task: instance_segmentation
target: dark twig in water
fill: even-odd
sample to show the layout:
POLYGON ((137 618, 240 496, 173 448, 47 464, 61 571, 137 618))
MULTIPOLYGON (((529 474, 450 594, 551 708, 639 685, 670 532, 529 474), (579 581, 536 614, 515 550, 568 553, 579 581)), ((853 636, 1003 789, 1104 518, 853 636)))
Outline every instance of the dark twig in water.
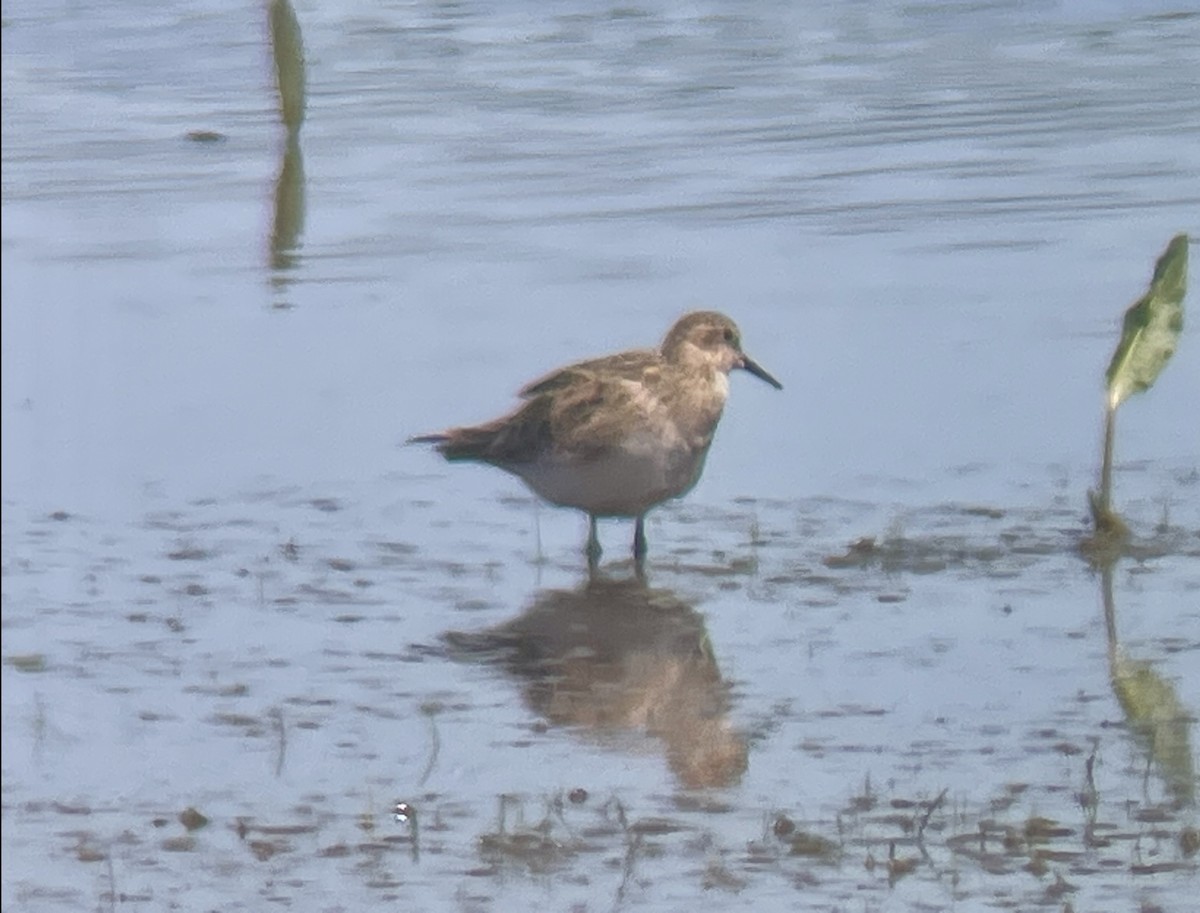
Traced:
POLYGON ((410 853, 414 863, 419 863, 420 857, 419 822, 416 808, 408 802, 398 801, 394 807, 394 817, 397 823, 407 824, 410 834, 410 853))
POLYGON ((435 767, 440 753, 440 736, 436 723, 435 716, 439 708, 434 704, 428 703, 421 706, 421 712, 425 715, 429 725, 431 746, 429 756, 425 767, 418 781, 418 786, 423 786, 435 767))
POLYGON ((949 788, 944 788, 930 805, 918 824, 916 837, 918 845, 923 844, 923 839, 924 831, 932 815, 942 805, 949 788))
POLYGON ((1085 762, 1085 785, 1079 796, 1080 805, 1087 813, 1089 822, 1094 823, 1096 819, 1099 797, 1094 775, 1094 769, 1099 740, 1094 738, 1091 753, 1085 762))
POLYGON ((926 862, 933 866, 933 861, 925 845, 924 838, 924 832, 933 814, 942 804, 949 788, 944 788, 929 805, 917 824, 915 844, 926 862))
POLYGON ((264 569, 255 574, 257 589, 257 595, 258 605, 261 607, 266 604, 265 587, 267 572, 264 567, 269 564, 270 559, 267 557, 263 559, 264 569))
POLYGON ((606 812, 610 809, 614 810, 617 822, 625 836, 626 852, 623 860, 621 881, 615 892, 612 909, 616 910, 622 906, 630 883, 633 878, 635 863, 638 851, 641 845, 641 833, 631 831, 625 809, 618 798, 612 797, 604 804, 603 808, 606 812))
POLYGON ((627 840, 626 853, 623 861, 621 881, 615 893, 613 909, 617 909, 623 903, 629 886, 633 881, 637 856, 641 847, 642 835, 638 833, 627 833, 627 840))
POLYGON ((36 692, 34 696, 33 741, 33 752, 36 762, 40 765, 44 759, 44 752, 46 741, 47 725, 47 715, 44 701, 40 692, 36 692))
POLYGON ((286 728, 281 707, 277 707, 268 712, 277 734, 277 756, 275 768, 275 777, 280 777, 284 767, 286 757, 287 739, 286 728))
POLYGON ((577 839, 577 835, 572 827, 565 817, 565 806, 563 793, 559 791, 552 796, 548 801, 548 816, 553 815, 572 839, 577 839))
POLYGON ((519 806, 519 799, 515 796, 505 793, 501 793, 498 798, 497 833, 502 834, 507 833, 507 812, 510 804, 518 804, 518 810, 520 813, 520 819, 523 823, 523 808, 519 806))
POLYGON ((617 820, 622 830, 628 834, 629 828, 627 817, 622 803, 616 798, 611 798, 607 804, 615 808, 617 820))
POLYGON ((106 862, 108 878, 110 883, 109 902, 109 907, 110 913, 115 913, 116 907, 117 891, 115 883, 115 869, 112 857, 112 846, 110 845, 106 854, 106 862))
POLYGON ((1085 762, 1085 782, 1082 790, 1076 797, 1085 813, 1084 832, 1084 842, 1086 846, 1091 847, 1096 845, 1096 827, 1099 804, 1099 796, 1094 775, 1094 769, 1099 742, 1099 738, 1094 738, 1091 753, 1085 762))

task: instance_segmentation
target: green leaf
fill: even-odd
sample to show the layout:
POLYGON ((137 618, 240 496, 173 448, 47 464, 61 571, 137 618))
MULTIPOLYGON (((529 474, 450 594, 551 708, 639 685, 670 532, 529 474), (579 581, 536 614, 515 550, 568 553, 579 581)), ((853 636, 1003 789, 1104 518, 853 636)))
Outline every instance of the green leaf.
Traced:
POLYGON ((1187 283, 1188 235, 1180 234, 1173 239, 1157 262, 1148 291, 1125 312, 1122 335, 1107 372, 1109 410, 1115 409, 1132 394, 1146 390, 1152 385, 1175 350, 1183 325, 1183 304, 1187 283))

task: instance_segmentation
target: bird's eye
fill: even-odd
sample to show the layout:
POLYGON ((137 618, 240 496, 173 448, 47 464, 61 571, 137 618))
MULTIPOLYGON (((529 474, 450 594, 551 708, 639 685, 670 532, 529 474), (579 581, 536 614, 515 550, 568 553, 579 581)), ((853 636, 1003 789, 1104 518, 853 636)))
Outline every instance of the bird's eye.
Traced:
POLYGON ((732 344, 735 342, 735 335, 734 331, 730 328, 725 328, 723 332, 723 337, 725 342, 732 344))

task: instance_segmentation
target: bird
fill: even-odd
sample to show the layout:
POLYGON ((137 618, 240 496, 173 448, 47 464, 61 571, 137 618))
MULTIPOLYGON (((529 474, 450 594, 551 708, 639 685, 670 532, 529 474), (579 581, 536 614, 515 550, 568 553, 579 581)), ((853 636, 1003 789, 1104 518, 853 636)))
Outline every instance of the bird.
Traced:
POLYGON ((602 556, 597 530, 597 518, 634 518, 633 558, 640 567, 647 554, 645 518, 648 511, 663 502, 685 496, 699 480, 729 393, 729 372, 742 369, 781 391, 782 384, 742 350, 741 333, 732 319, 714 311, 692 311, 675 321, 657 348, 630 350, 567 365, 527 384, 517 393, 522 403, 511 412, 490 422, 413 436, 408 443, 433 444, 446 461, 488 463, 516 476, 545 502, 586 512, 590 522, 585 554, 592 569, 602 556))

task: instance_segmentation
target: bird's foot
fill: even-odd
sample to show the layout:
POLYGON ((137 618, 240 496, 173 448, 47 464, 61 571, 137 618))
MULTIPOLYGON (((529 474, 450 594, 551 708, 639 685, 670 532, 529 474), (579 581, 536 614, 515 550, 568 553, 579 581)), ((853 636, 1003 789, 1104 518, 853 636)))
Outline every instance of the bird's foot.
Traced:
POLYGON ((639 565, 643 564, 647 553, 647 545, 644 527, 644 518, 639 516, 636 521, 634 538, 633 543, 633 555, 636 563, 639 565))
POLYGON ((589 517, 589 534, 585 548, 585 554, 587 558, 589 569, 595 570, 599 563, 602 553, 602 548, 599 541, 597 533, 596 517, 589 517))

